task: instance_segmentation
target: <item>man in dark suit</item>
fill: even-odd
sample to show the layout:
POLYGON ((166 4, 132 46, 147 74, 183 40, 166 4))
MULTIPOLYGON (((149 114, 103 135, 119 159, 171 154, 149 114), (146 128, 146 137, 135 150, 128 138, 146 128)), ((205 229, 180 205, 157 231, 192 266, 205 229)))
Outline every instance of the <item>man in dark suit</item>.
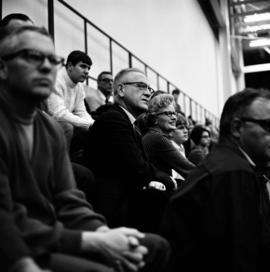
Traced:
POLYGON ((267 164, 270 159, 270 92, 265 90, 246 89, 231 96, 225 104, 220 121, 220 134, 219 143, 215 146, 206 159, 199 164, 197 168, 190 173, 181 191, 171 198, 164 219, 164 233, 170 241, 173 249, 173 271, 191 272, 195 271, 222 272, 232 271, 237 272, 248 272, 265 271, 269 267, 270 241, 270 225, 269 180, 264 172, 267 164))
POLYGON ((115 226, 120 225, 124 223, 130 225, 145 228, 138 222, 143 220, 140 209, 142 206, 141 200, 137 199, 141 193, 142 189, 150 186, 156 186, 158 190, 172 190, 174 186, 172 179, 166 174, 155 169, 147 160, 142 146, 140 133, 134 124, 138 116, 147 110, 150 97, 153 92, 144 73, 137 69, 131 68, 120 71, 116 76, 114 80, 114 97, 115 101, 114 105, 105 106, 104 111, 89 132, 89 136, 85 152, 85 162, 88 167, 92 169, 98 181, 99 187, 99 192, 95 207, 106 216, 110 225, 115 226))

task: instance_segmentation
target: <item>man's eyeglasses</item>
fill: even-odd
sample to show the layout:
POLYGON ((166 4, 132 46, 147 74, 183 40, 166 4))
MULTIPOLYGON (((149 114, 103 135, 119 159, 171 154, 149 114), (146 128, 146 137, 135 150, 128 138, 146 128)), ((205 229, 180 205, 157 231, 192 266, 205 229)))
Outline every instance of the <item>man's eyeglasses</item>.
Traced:
POLYGON ((48 59, 51 65, 58 67, 62 66, 64 63, 64 58, 61 57, 56 55, 52 54, 47 55, 37 50, 31 49, 24 49, 17 51, 17 52, 2 56, 1 58, 6 61, 10 60, 19 56, 23 58, 30 63, 38 66, 42 64, 46 58, 48 59))
POLYGON ((151 95, 155 92, 154 89, 153 90, 150 86, 143 82, 124 82, 120 84, 127 85, 133 85, 140 89, 141 90, 145 90, 147 89, 150 93, 151 95))
POLYGON ((259 119, 247 118, 249 117, 245 118, 244 117, 239 119, 244 122, 250 122, 255 123, 262 127, 265 131, 270 132, 270 119, 259 119))
POLYGON ((105 78, 99 80, 102 81, 106 83, 112 83, 113 81, 113 79, 105 78))
POLYGON ((176 115, 178 114, 174 111, 163 111, 165 112, 161 112, 156 114, 157 116, 161 115, 165 115, 169 117, 170 118, 178 116, 176 115))

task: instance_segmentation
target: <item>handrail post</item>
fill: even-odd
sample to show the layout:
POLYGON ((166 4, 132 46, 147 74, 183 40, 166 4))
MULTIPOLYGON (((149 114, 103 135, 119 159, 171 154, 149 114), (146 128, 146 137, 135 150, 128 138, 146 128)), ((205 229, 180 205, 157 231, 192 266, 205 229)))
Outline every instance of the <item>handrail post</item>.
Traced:
POLYGON ((145 75, 147 76, 147 67, 146 63, 144 67, 145 71, 145 75))
POLYGON ((183 94, 183 110, 186 115, 186 96, 184 92, 183 94))
POLYGON ((132 56, 131 52, 128 52, 129 66, 129 68, 132 68, 132 56))
POLYGON ((54 0, 48 0, 48 29, 51 36, 54 41, 54 0))
POLYGON ((158 73, 157 75, 156 73, 157 77, 157 89, 159 90, 160 89, 160 85, 159 78, 160 78, 158 73))
POLYGON ((195 112, 196 120, 200 119, 197 117, 199 117, 198 110, 198 104, 199 103, 195 102, 195 112))
MULTIPOLYGON (((87 32, 87 22, 84 18, 84 40, 85 52, 88 56, 88 47, 87 32)), ((86 79, 86 84, 89 85, 89 78, 86 79)))
POLYGON ((171 82, 167 81, 167 92, 170 93, 170 83, 171 82))
POLYGON ((193 119, 192 105, 192 100, 189 96, 189 105, 190 111, 190 115, 192 118, 193 119))
POLYGON ((88 46, 87 31, 87 22, 84 18, 84 39, 85 53, 88 54, 88 46))
POLYGON ((110 71, 113 75, 113 57, 112 44, 112 40, 113 39, 109 38, 109 51, 110 65, 110 71))

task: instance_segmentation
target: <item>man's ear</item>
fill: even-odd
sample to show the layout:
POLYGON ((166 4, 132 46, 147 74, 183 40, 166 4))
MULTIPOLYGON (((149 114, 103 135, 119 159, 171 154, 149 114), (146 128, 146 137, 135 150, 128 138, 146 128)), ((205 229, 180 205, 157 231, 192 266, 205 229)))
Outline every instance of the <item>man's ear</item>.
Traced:
POLYGON ((231 122, 230 127, 232 136, 238 139, 240 138, 242 125, 242 121, 238 118, 234 118, 231 122))
POLYGON ((125 89, 123 84, 119 84, 117 87, 117 92, 118 96, 123 97, 124 97, 125 93, 125 89))
POLYGON ((67 71, 71 71, 71 70, 73 66, 74 65, 70 62, 69 61, 66 65, 66 67, 67 71))
POLYGON ((8 75, 8 72, 7 67, 4 61, 0 58, 0 79, 3 80, 7 79, 8 75))

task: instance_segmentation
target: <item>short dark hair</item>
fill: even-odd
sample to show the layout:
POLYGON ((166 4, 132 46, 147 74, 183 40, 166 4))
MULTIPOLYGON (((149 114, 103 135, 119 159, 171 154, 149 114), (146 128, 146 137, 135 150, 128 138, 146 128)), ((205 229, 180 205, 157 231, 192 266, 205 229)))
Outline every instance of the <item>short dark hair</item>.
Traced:
MULTIPOLYGON (((117 91, 118 84, 119 86, 120 84, 122 79, 125 75, 133 72, 140 73, 144 75, 146 74, 141 70, 137 68, 133 67, 131 68, 126 68, 119 71, 115 76, 113 81, 113 85, 115 96, 116 94, 117 95, 117 91)), ((116 96, 116 101, 117 99, 117 97, 118 96, 116 96)))
POLYGON ((27 21, 31 21, 33 24, 33 22, 27 15, 20 13, 12 13, 7 15, 1 20, 0 25, 0 27, 4 27, 8 25, 10 21, 15 20, 27 21))
POLYGON ((73 65, 75 65, 81 61, 84 63, 85 63, 91 66, 92 65, 92 61, 90 57, 85 53, 81 51, 77 50, 74 51, 72 51, 68 56, 66 64, 71 63, 73 65))
POLYGON ((229 97, 225 104, 221 115, 220 126, 220 136, 219 141, 222 141, 227 138, 231 136, 230 126, 231 122, 232 119, 236 117, 243 117, 247 109, 255 99, 260 98, 270 99, 270 91, 265 89, 264 89, 245 88, 245 89, 229 97))
POLYGON ((98 75, 97 80, 98 81, 100 81, 103 75, 107 74, 111 75, 113 74, 109 71, 103 71, 98 75))
POLYGON ((180 90, 179 89, 175 89, 172 91, 172 95, 176 94, 179 95, 180 94, 180 90))
POLYGON ((199 125, 195 125, 190 134, 190 138, 196 145, 200 144, 202 137, 203 132, 207 132, 209 135, 210 137, 210 133, 209 130, 204 127, 205 126, 199 125))

